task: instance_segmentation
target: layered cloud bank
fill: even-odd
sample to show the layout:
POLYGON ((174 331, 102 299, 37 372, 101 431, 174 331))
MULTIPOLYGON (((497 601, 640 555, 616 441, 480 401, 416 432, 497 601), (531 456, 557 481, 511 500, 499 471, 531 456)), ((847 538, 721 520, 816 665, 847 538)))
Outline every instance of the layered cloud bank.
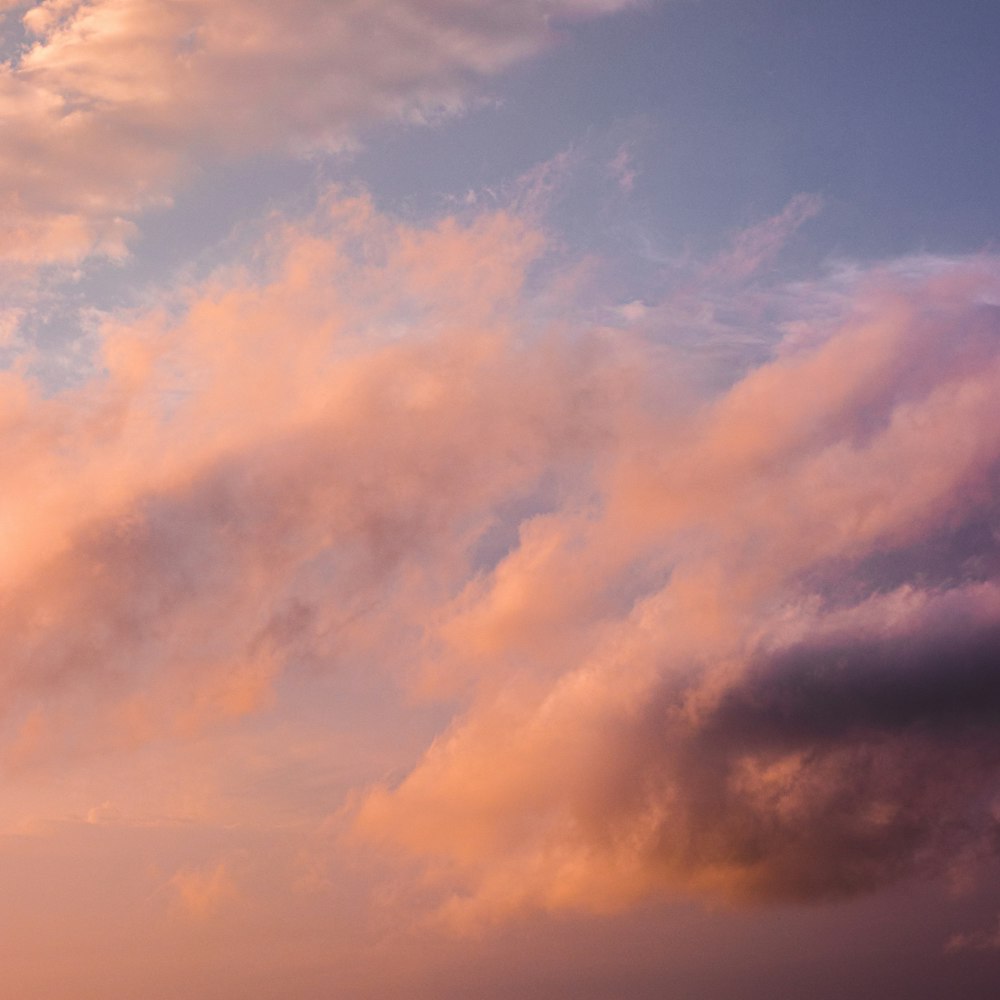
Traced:
POLYGON ((532 905, 614 910, 653 892, 684 890, 745 899, 815 899, 864 892, 914 873, 955 875, 995 851, 997 833, 1000 598, 997 475, 1000 441, 995 416, 1000 376, 996 261, 918 262, 863 276, 832 323, 823 293, 823 322, 798 324, 772 360, 748 372, 718 397, 669 416, 630 406, 588 498, 521 523, 518 542, 492 571, 474 578, 437 623, 435 656, 478 679, 474 702, 402 783, 372 791, 357 815, 362 833, 433 860, 433 870, 463 886, 446 907, 459 922, 532 905))
POLYGON ((458 111, 474 94, 475 85, 541 49, 551 39, 554 22, 606 13, 624 7, 627 0, 521 0, 502 4, 465 0, 329 3, 324 0, 296 0, 279 4, 259 0, 47 0, 41 3, 4 3, 0 18, 20 18, 25 37, 0 65, 0 114, 5 126, 0 160, 0 262, 30 264, 77 261, 92 253, 123 256, 138 211, 168 198, 176 183, 198 166, 227 156, 349 147, 364 129, 380 122, 425 121, 458 111))
POLYGON ((742 238, 699 278, 760 343, 753 317, 776 314, 782 331, 761 364, 748 353, 710 394, 685 391, 675 329, 694 291, 628 313, 634 325, 600 326, 577 309, 572 268, 557 265, 543 232, 511 211, 481 213, 415 228, 379 213, 367 197, 332 192, 311 220, 275 220, 252 260, 166 298, 160 308, 106 320, 93 375, 53 395, 17 365, 3 373, 0 450, 8 474, 0 504, 4 711, 0 761, 9 775, 72 755, 188 738, 277 702, 282 677, 318 671, 382 671, 399 689, 455 703, 454 720, 404 778, 359 792, 348 838, 426 867, 447 915, 460 923, 532 907, 613 910, 655 893, 685 891, 739 899, 812 899, 862 892, 914 873, 961 873, 995 852, 998 819, 1000 552, 997 470, 1000 457, 1000 263, 995 258, 919 259, 787 285, 744 285, 780 234, 816 210, 807 199, 742 238))
POLYGON ((81 713, 71 706, 60 716, 60 695, 94 697, 96 730, 112 744, 198 727, 203 719, 249 711, 266 700, 271 681, 290 656, 324 661, 357 658, 377 639, 380 652, 417 634, 434 602, 470 573, 470 549, 504 503, 533 489, 597 433, 587 397, 616 378, 577 357, 578 345, 542 330, 530 346, 516 329, 523 270, 541 248, 540 236, 507 214, 414 231, 377 216, 366 198, 342 198, 306 225, 276 225, 252 272, 229 272, 166 303, 163 310, 106 325, 95 377, 54 396, 15 369, 3 374, 2 452, 10 474, 2 501, 5 673, 7 699, 23 698, 27 714, 9 753, 34 753, 50 733, 71 738, 81 713))

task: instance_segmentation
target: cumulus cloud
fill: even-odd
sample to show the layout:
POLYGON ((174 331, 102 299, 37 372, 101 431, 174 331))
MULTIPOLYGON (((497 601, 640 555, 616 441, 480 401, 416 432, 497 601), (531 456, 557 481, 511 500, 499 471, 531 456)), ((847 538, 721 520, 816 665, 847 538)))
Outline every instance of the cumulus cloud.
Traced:
POLYGON ((694 891, 734 899, 815 899, 865 892, 911 874, 931 875, 996 852, 1000 798, 998 647, 1000 604, 997 487, 1000 440, 991 417, 1000 385, 1000 317, 995 302, 998 265, 988 258, 922 268, 873 270, 856 283, 838 324, 828 326, 828 298, 819 295, 820 333, 802 339, 801 330, 722 393, 681 413, 643 404, 616 425, 624 429, 588 507, 560 509, 522 524, 517 543, 494 570, 472 581, 439 622, 429 667, 478 677, 478 697, 405 780, 371 790, 356 816, 359 833, 428 860, 453 891, 444 911, 459 923, 528 906, 615 909, 655 892, 694 891))
MULTIPOLYGON (((1000 263, 993 257, 911 261, 755 291, 789 332, 759 365, 749 356, 722 389, 694 395, 676 377, 676 347, 652 327, 670 306, 650 306, 643 331, 589 326, 574 309, 573 286, 538 226, 503 208, 409 226, 380 213, 367 197, 331 192, 312 219, 273 219, 254 256, 137 313, 106 318, 92 376, 49 395, 19 367, 2 373, 0 452, 9 471, 0 505, 4 710, 0 763, 10 773, 79 751, 182 739, 268 706, 289 670, 379 669, 409 692, 452 700, 455 717, 406 777, 366 790, 349 816, 353 835, 440 878, 445 913, 460 923, 529 906, 612 910, 654 893, 685 891, 745 900, 812 899, 851 894, 992 857, 997 842, 1000 595, 999 429, 994 417, 1000 382, 1000 263)), ((813 208, 799 201, 759 232, 788 231, 813 208)), ((212 884, 213 870, 198 871, 191 897, 212 884)), ((730 285, 735 311, 745 290, 730 285)))
POLYGON ((626 0, 522 0, 501 5, 474 0, 382 0, 372 3, 328 3, 323 0, 296 0, 278 5, 261 0, 189 0, 167 4, 149 0, 46 0, 40 3, 4 5, 20 9, 28 38, 21 51, 0 65, 0 114, 5 124, 0 163, 0 260, 36 264, 78 261, 92 252, 116 258, 124 254, 137 211, 168 197, 175 183, 198 163, 255 152, 342 148, 356 140, 360 129, 382 121, 427 121, 462 108, 475 83, 538 51, 550 37, 552 20, 599 15, 625 6, 626 0))
POLYGON ((232 860, 226 859, 206 869, 184 868, 175 873, 168 884, 175 891, 178 908, 189 917, 196 920, 205 920, 222 907, 237 902, 240 896, 237 880, 234 876, 234 864, 232 860))
POLYGON ((477 542, 493 525, 498 506, 543 492, 577 473, 568 455, 586 455, 600 433, 601 412, 590 410, 589 398, 615 391, 618 365, 601 366, 598 337, 588 358, 561 333, 518 318, 526 269, 544 248, 540 234, 505 211, 416 230, 378 215, 367 198, 331 195, 317 218, 298 224, 277 222, 251 271, 226 273, 179 294, 160 310, 106 322, 93 378, 50 396, 19 369, 3 373, 0 451, 12 472, 0 505, 4 552, 0 622, 7 646, 2 681, 13 721, 4 759, 11 768, 80 742, 117 745, 192 732, 219 717, 242 715, 268 703, 273 683, 288 663, 348 663, 417 638, 428 611, 470 573, 477 542))

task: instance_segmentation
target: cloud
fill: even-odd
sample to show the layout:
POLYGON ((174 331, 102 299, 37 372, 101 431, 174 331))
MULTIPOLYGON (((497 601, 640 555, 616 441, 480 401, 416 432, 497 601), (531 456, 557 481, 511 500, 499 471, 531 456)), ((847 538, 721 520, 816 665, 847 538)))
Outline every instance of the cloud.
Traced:
POLYGON ((0 507, 5 554, 0 622, 7 648, 2 679, 13 727, 4 762, 13 769, 78 746, 126 745, 192 733, 222 717, 238 717, 267 705, 275 683, 289 663, 329 665, 361 661, 413 642, 442 594, 451 594, 469 574, 478 540, 495 524, 497 507, 535 494, 577 474, 569 455, 586 455, 604 414, 590 411, 591 397, 614 389, 619 369, 595 337, 589 356, 579 357, 580 344, 519 314, 526 271, 545 249, 541 234, 505 211, 415 229, 379 215, 367 198, 332 194, 314 220, 274 223, 253 271, 226 270, 202 285, 180 291, 160 309, 106 322, 92 378, 51 395, 19 370, 5 371, 0 450, 12 470, 0 507))
POLYGON ((709 273, 732 280, 742 280, 749 277, 773 260, 788 241, 803 224, 821 212, 823 204, 822 199, 816 195, 800 194, 790 200, 781 213, 740 231, 733 238, 729 248, 717 257, 709 267, 709 273))
POLYGON ((638 173, 634 159, 634 151, 631 143, 623 143, 618 149, 608 165, 608 173, 616 182, 623 193, 630 194, 634 188, 638 173))
POLYGON ((222 907, 237 902, 240 895, 231 860, 222 860, 217 864, 204 869, 187 868, 178 871, 170 878, 170 886, 175 892, 179 908, 191 918, 197 920, 205 920, 222 907))
MULTIPOLYGON (((19 367, 3 372, 0 450, 9 473, 0 505, 4 706, 0 762, 9 775, 87 752, 183 741, 276 704, 290 672, 379 671, 403 692, 446 699, 455 716, 405 777, 366 789, 349 812, 353 838, 427 869, 445 915, 462 925, 529 907, 613 910, 655 893, 692 892, 739 900, 813 899, 852 894, 992 856, 996 842, 1000 513, 996 505, 1000 434, 993 416, 1000 383, 999 265, 995 257, 904 261, 790 286, 756 284, 746 318, 766 299, 772 327, 790 333, 709 393, 686 390, 674 360, 685 350, 653 327, 670 306, 651 304, 641 330, 593 327, 576 307, 573 284, 539 225, 506 208, 410 226, 379 212, 367 196, 331 191, 310 219, 272 218, 252 256, 139 312, 106 317, 90 377, 49 395, 19 367)), ((731 284, 731 315, 742 315, 746 285, 731 284)))
POLYGON ((260 0, 194 0, 168 4, 145 0, 47 0, 26 6, 22 19, 30 39, 19 53, 0 65, 0 115, 6 123, 0 161, 0 259, 13 263, 77 262, 92 252, 114 258, 124 255, 136 213, 168 198, 175 185, 199 165, 262 151, 285 152, 345 148, 366 128, 380 122, 425 122, 461 110, 479 83, 540 50, 550 40, 552 20, 601 15, 623 7, 626 0, 554 0, 492 4, 474 0, 330 4, 322 0, 295 0, 279 5, 260 0))
POLYGON ((984 951, 988 952, 1000 950, 1000 926, 994 930, 983 930, 954 934, 946 943, 945 948, 946 952, 977 951, 984 951))
POLYGON ((742 900, 806 900, 857 894, 915 874, 927 876, 996 852, 1000 780, 998 645, 1000 634, 1000 512, 996 504, 1000 443, 991 414, 1000 384, 1000 315, 995 305, 997 262, 985 257, 926 268, 875 268, 853 287, 838 323, 829 326, 829 295, 817 295, 818 328, 805 338, 801 330, 728 388, 685 411, 646 403, 618 416, 613 462, 602 467, 588 507, 565 507, 522 523, 517 542, 492 572, 471 582, 439 623, 428 670, 467 671, 478 696, 402 782, 373 789, 357 811, 356 833, 407 855, 424 857, 441 882, 445 915, 461 924, 534 906, 609 911, 654 893, 693 892, 742 900))

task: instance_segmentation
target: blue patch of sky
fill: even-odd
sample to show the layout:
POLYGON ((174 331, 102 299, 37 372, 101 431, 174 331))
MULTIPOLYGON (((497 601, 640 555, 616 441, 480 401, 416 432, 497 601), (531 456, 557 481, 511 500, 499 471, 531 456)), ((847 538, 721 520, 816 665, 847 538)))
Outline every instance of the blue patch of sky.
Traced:
POLYGON ((28 40, 28 36, 21 21, 22 11, 13 10, 0 13, 0 62, 16 61, 28 40))
POLYGON ((839 0, 835 3, 798 0, 681 0, 578 26, 547 57, 519 68, 494 89, 502 103, 440 128, 392 133, 370 146, 357 165, 375 190, 400 199, 496 184, 590 135, 639 118, 648 124, 636 194, 642 199, 648 224, 677 246, 705 241, 776 211, 796 192, 816 192, 826 199, 827 211, 810 229, 828 252, 874 257, 923 250, 961 252, 989 247, 1000 230, 1000 5, 992 0, 839 0))
POLYGON ((220 245, 239 238, 241 227, 252 227, 272 210, 302 211, 315 191, 319 168, 314 160, 267 154, 200 170, 180 185, 167 206, 147 211, 141 219, 138 234, 131 244, 133 255, 124 266, 130 280, 138 284, 179 267, 196 272, 217 262, 220 245))
POLYGON ((173 206, 144 215, 132 258, 122 267, 93 267, 85 281, 94 303, 113 307, 124 290, 162 279, 193 259, 213 262, 233 228, 275 206, 302 207, 324 181, 363 182, 388 209, 419 217, 459 202, 467 191, 508 190, 516 177, 567 149, 581 153, 574 179, 554 200, 552 219, 571 247, 630 262, 637 279, 622 295, 639 294, 647 276, 671 258, 709 255, 722 247, 728 234, 780 210, 796 192, 820 193, 827 207, 797 238, 785 266, 811 268, 825 257, 876 258, 914 252, 959 253, 991 248, 1000 233, 1000 7, 994 0, 836 0, 669 0, 562 30, 556 48, 482 88, 492 98, 464 115, 429 126, 385 126, 368 132, 360 153, 299 161, 275 155, 204 170, 177 191, 173 206), (633 196, 622 198, 603 169, 620 142, 634 141, 637 174, 633 196))

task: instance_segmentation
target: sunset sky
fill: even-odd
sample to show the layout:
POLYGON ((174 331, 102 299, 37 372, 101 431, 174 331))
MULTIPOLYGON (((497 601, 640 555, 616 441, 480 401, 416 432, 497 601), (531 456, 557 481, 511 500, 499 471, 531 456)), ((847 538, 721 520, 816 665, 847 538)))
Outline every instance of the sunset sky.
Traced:
POLYGON ((981 0, 0 0, 0 996, 26 1000, 996 1000, 1000 958, 1000 4, 981 0))

